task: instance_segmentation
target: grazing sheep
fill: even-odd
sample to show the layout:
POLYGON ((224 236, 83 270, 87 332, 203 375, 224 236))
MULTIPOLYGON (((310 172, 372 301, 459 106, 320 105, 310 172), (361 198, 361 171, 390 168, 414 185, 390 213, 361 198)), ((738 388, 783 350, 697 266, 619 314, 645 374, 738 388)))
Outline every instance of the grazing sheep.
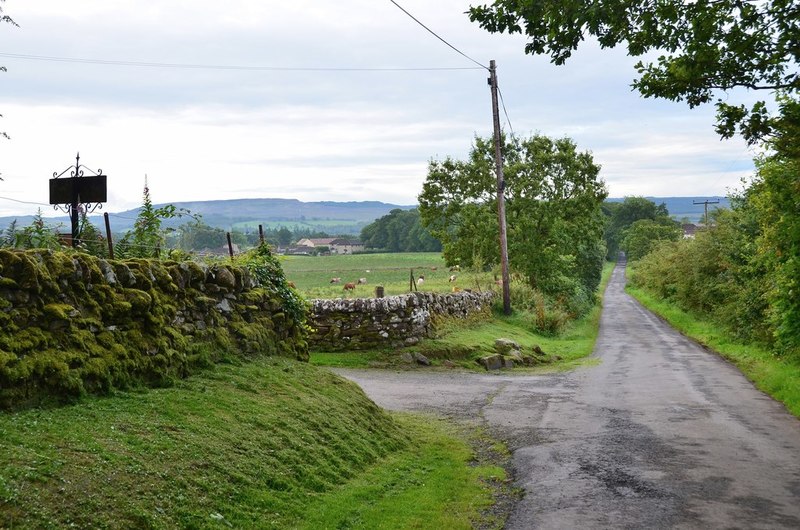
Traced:
POLYGON ((459 272, 460 270, 460 266, 458 265, 453 265, 455 266, 451 266, 449 269, 450 272, 459 272))
POLYGON ((341 282, 341 278, 339 277, 333 277, 335 278, 331 278, 329 283, 334 284, 336 284, 341 282))
POLYGON ((456 281, 457 277, 455 274, 451 274, 449 278, 449 282, 451 283, 456 281))
POLYGON ((367 278, 359 278, 357 282, 358 285, 363 285, 367 284, 367 278))
POLYGON ((424 275, 420 275, 416 282, 417 286, 421 286, 424 282, 424 275))
POLYGON ((355 283, 345 283, 343 287, 343 291, 355 291, 356 285, 355 283))

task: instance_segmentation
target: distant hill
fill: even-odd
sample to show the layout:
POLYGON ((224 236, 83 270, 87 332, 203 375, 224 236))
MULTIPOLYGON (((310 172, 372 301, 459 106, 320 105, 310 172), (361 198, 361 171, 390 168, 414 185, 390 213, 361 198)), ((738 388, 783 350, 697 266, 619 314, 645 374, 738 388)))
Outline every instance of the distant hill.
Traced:
MULTIPOLYGON (((726 197, 644 197, 658 204, 664 203, 671 217, 679 221, 685 218, 694 223, 698 222, 704 213, 704 204, 693 204, 707 200, 711 202, 719 200, 719 204, 708 204, 709 213, 718 208, 730 209, 730 200, 726 197)), ((608 198, 607 200, 611 202, 622 202, 625 198, 608 198)))
MULTIPOLYGON (((344 202, 325 201, 307 202, 291 199, 262 198, 258 199, 245 199, 181 202, 173 203, 176 207, 190 210, 194 214, 201 214, 204 221, 212 226, 226 230, 255 231, 260 223, 266 228, 276 228, 282 226, 289 228, 299 227, 322 231, 332 234, 358 234, 363 227, 397 208, 410 209, 416 205, 398 205, 376 201, 344 202)), ((714 201, 718 200, 720 204, 709 204, 709 210, 731 207, 726 197, 646 197, 657 204, 664 203, 672 217, 678 220, 686 218, 691 222, 697 222, 703 214, 704 206, 692 203, 707 200, 714 201)), ((138 208, 121 212, 109 213, 112 232, 120 233, 131 229, 138 214, 138 208)), ((4 229, 16 218, 20 227, 29 226, 34 216, 0 217, 0 231, 4 229)), ((47 218, 49 224, 62 224, 65 232, 69 230, 69 217, 47 218)), ((165 223, 167 227, 176 227, 187 222, 187 218, 171 219, 165 223)), ((103 215, 92 215, 91 220, 104 231, 103 215)), ((624 198, 608 198, 613 202, 621 202, 624 198)))
MULTIPOLYGON (((343 202, 326 201, 314 202, 305 202, 294 199, 261 198, 263 199, 245 199, 181 202, 172 203, 177 207, 189 210, 194 214, 200 214, 207 224, 227 230, 257 230, 258 224, 273 228, 284 226, 291 228, 296 226, 338 234, 359 234, 362 227, 387 214, 395 208, 410 209, 414 207, 385 203, 377 201, 343 202)), ((112 232, 119 233, 131 229, 139 211, 139 208, 120 212, 109 213, 112 232)), ((18 216, 14 217, 0 217, 0 230, 5 228, 16 218, 20 227, 29 225, 34 216, 18 216)), ((165 221, 166 227, 176 227, 187 222, 186 217, 165 221)), ((66 216, 46 219, 52 224, 62 223, 68 228, 70 219, 66 216)), ((99 227, 104 227, 102 214, 89 216, 93 223, 99 227)))

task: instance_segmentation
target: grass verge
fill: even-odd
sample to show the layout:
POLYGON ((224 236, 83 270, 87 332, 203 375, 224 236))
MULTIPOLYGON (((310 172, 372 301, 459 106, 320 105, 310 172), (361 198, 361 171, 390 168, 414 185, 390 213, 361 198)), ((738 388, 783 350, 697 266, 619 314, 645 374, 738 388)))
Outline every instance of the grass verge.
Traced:
POLYGON ((491 465, 473 465, 470 447, 457 432, 429 419, 391 416, 366 398, 357 386, 327 371, 290 360, 273 358, 238 366, 220 365, 169 388, 117 394, 106 398, 87 398, 74 406, 0 413, 0 528, 330 528, 366 525, 374 528, 373 521, 392 521, 392 527, 466 528, 480 519, 480 510, 492 503, 492 481, 504 479, 501 469, 491 465))
MULTIPOLYGON (((610 279, 614 263, 605 264, 597 302, 590 312, 569 324, 564 332, 556 336, 545 336, 532 331, 531 316, 523 312, 517 312, 509 316, 494 313, 488 317, 461 319, 449 319, 439 324, 439 337, 425 340, 418 345, 406 348, 400 351, 418 352, 430 358, 434 366, 441 366, 446 359, 461 367, 473 370, 484 370, 474 361, 480 357, 495 353, 495 338, 512 338, 526 351, 530 351, 537 345, 551 357, 551 362, 522 370, 526 373, 570 369, 580 365, 592 364, 597 361, 589 357, 593 350, 599 330, 599 323, 602 306, 602 295, 610 279)), ((366 351, 334 353, 326 352, 310 352, 310 362, 315 365, 354 368, 407 367, 396 350, 368 350, 366 351)))
POLYGON ((800 366, 774 355, 767 350, 754 345, 743 344, 732 339, 723 328, 707 320, 687 312, 642 290, 628 285, 625 290, 644 306, 667 321, 680 332, 716 352, 726 359, 732 362, 761 390, 784 404, 791 413, 800 418, 800 366))

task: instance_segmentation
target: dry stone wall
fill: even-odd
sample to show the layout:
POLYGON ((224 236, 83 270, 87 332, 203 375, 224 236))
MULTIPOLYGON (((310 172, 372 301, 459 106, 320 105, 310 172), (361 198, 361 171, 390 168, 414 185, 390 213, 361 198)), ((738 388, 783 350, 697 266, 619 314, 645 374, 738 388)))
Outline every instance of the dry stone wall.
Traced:
POLYGON ((140 384, 156 384, 188 374, 195 367, 212 363, 223 357, 276 354, 308 359, 306 331, 302 322, 293 321, 279 290, 269 286, 259 286, 246 268, 229 265, 207 266, 191 262, 166 262, 151 260, 108 261, 84 254, 41 250, 26 251, 0 250, 0 409, 46 396, 71 396, 140 384))
POLYGON ((378 347, 397 347, 416 344, 420 340, 433 334, 436 317, 447 317, 464 318, 470 315, 490 311, 494 293, 490 292, 473 293, 469 292, 447 293, 413 293, 385 298, 313 300, 309 320, 312 330, 309 341, 311 347, 318 350, 336 351, 366 349, 378 347))

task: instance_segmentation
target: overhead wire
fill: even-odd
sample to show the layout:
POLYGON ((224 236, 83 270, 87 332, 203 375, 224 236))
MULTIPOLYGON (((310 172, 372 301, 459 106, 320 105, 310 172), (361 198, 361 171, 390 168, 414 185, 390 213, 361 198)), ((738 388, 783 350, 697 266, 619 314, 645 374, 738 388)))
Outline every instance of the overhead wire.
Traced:
POLYGON ((512 139, 516 136, 515 135, 512 124, 505 105, 503 95, 498 85, 498 93, 500 97, 501 105, 509 127, 510 132, 512 139))
MULTIPOLYGON (((418 24, 439 40, 456 52, 482 68, 490 71, 490 68, 483 64, 461 51, 435 32, 400 5, 394 0, 388 0, 418 24)), ((502 93, 498 86, 498 90, 504 113, 513 139, 514 136, 513 127, 505 105, 502 93)))
POLYGON ((364 72, 443 71, 476 70, 484 67, 478 63, 478 67, 344 67, 298 67, 234 65, 214 64, 170 63, 98 59, 88 58, 37 55, 0 52, 0 57, 15 59, 87 64, 139 67, 186 69, 230 70, 239 71, 279 71, 284 72, 288 71, 305 72, 364 72))
POLYGON ((37 202, 20 200, 19 199, 15 199, 8 197, 0 196, 0 200, 6 200, 24 204, 27 204, 43 206, 50 206, 52 205, 37 202))
POLYGON ((413 20, 439 40, 456 52, 482 68, 488 70, 489 68, 460 50, 443 38, 423 23, 408 11, 397 3, 395 0, 391 0, 389 1, 402 11, 413 20))

